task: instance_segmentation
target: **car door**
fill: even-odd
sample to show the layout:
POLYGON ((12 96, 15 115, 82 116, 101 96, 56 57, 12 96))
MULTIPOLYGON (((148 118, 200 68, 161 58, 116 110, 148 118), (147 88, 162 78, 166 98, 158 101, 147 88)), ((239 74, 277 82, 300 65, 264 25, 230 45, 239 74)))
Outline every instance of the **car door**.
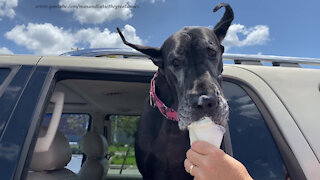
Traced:
POLYGON ((251 176, 255 179, 288 179, 288 172, 276 144, 268 127, 266 124, 264 119, 254 102, 246 92, 238 84, 231 82, 224 82, 223 85, 225 89, 225 95, 228 100, 230 111, 228 124, 232 149, 231 147, 232 156, 244 164, 251 176))
MULTIPOLYGON (((272 95, 268 94, 267 85, 257 76, 241 67, 232 66, 225 68, 224 81, 222 85, 225 97, 228 99, 228 103, 230 107, 230 114, 228 124, 228 130, 224 139, 224 150, 229 154, 234 157, 246 166, 251 176, 255 179, 306 179, 301 163, 297 159, 294 153, 276 122, 276 118, 273 111, 281 109, 283 105, 275 103, 276 99, 272 99, 272 95), (268 103, 273 103, 273 106, 268 106, 268 103)), ((282 121, 289 112, 282 111, 282 121)), ((296 136, 300 135, 301 131, 296 131, 296 136)))

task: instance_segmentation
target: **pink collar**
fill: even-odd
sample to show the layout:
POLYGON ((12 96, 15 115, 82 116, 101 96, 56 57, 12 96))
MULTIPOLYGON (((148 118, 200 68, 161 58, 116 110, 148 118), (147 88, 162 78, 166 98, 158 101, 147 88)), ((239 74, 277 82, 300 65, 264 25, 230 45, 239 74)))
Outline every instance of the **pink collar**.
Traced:
POLYGON ((155 80, 158 75, 158 73, 157 71, 154 75, 154 76, 151 81, 150 94, 150 105, 153 107, 157 106, 162 115, 164 116, 168 119, 173 121, 178 122, 177 113, 174 109, 170 108, 167 107, 157 96, 155 90, 155 80))

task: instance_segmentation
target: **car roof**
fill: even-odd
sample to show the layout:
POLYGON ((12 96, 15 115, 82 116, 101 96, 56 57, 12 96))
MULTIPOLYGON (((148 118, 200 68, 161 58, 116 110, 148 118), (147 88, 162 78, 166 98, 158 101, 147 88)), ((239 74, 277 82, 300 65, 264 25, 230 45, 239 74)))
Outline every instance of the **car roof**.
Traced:
POLYGON ((1 55, 0 53, 0 65, 36 65, 38 63, 42 56, 32 55, 1 55))
POLYGON ((57 66, 64 67, 83 68, 106 69, 112 70, 135 71, 133 70, 140 71, 155 71, 157 68, 152 62, 151 60, 147 59, 118 58, 98 57, 88 57, 68 56, 43 56, 37 65, 42 66, 57 66))

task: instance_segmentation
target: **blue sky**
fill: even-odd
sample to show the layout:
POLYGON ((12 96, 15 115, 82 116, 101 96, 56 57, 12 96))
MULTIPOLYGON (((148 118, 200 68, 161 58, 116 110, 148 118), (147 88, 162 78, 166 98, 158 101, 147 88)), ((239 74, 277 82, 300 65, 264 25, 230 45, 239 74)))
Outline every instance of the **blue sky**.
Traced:
POLYGON ((0 53, 29 54, 44 54, 57 55, 69 51, 73 48, 95 48, 124 47, 116 31, 117 25, 123 31, 128 41, 136 43, 160 47, 166 38, 184 26, 200 26, 213 27, 223 15, 224 9, 216 13, 211 12, 215 5, 221 2, 229 3, 234 10, 235 18, 226 38, 223 43, 226 47, 228 53, 257 54, 286 56, 309 57, 320 58, 320 40, 320 0, 295 1, 285 0, 228 0, 222 1, 210 0, 203 0, 199 1, 193 0, 112 0, 5 0, 0 0, 0 53), (77 5, 109 5, 109 8, 81 8, 77 5), (113 6, 130 4, 136 7, 110 8, 113 6), (48 7, 37 8, 36 5, 43 5, 48 7), (58 5, 65 6, 61 8, 51 7, 58 5))

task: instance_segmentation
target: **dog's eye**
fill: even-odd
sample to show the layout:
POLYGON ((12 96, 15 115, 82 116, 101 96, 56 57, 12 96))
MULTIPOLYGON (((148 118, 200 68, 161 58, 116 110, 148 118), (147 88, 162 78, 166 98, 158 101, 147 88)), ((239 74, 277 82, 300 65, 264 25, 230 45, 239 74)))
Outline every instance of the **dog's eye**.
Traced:
POLYGON ((174 68, 177 68, 181 67, 182 64, 180 60, 176 59, 175 58, 172 62, 172 66, 173 64, 174 68))
POLYGON ((225 49, 223 45, 220 45, 220 48, 222 52, 223 54, 225 49))
POLYGON ((208 56, 213 57, 215 57, 216 53, 216 51, 215 50, 211 48, 207 48, 208 56))

